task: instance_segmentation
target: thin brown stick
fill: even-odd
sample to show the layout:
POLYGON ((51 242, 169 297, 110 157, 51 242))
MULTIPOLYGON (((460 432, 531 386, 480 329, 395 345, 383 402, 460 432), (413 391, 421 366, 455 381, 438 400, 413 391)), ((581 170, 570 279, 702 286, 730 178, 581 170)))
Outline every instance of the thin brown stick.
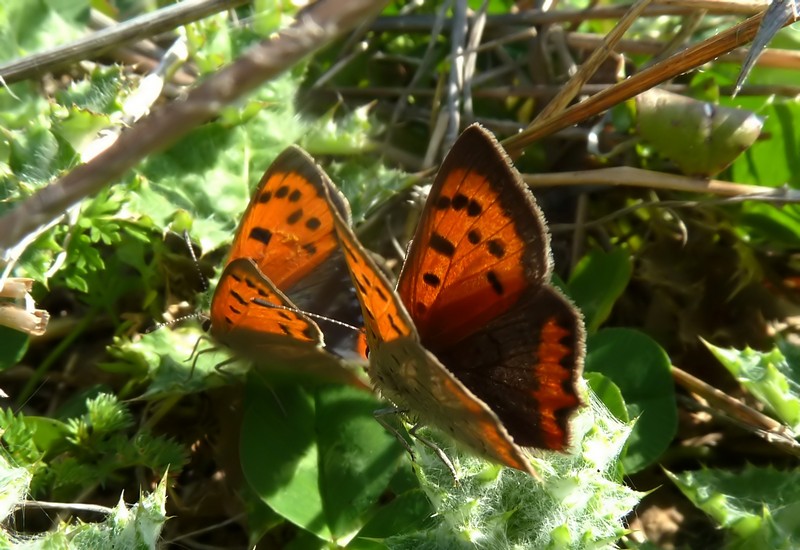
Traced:
POLYGON ((245 3, 248 0, 187 0, 168 7, 140 16, 110 28, 92 34, 68 44, 0 65, 0 77, 8 84, 31 78, 65 65, 91 57, 96 57, 111 49, 138 39, 155 35, 203 18, 207 16, 245 3))
POLYGON ((3 253, 25 235, 58 216, 69 207, 85 197, 98 192, 105 185, 121 176, 147 155, 166 148, 197 126, 215 117, 224 106, 248 93, 268 79, 277 76, 311 53, 320 49, 358 24, 378 14, 387 1, 354 0, 339 2, 335 0, 321 0, 299 13, 292 25, 252 48, 233 63, 206 80, 190 93, 184 101, 177 101, 155 110, 128 131, 123 133, 115 144, 89 162, 80 166, 24 201, 0 219, 0 249, 3 253))
POLYGON ((600 66, 608 57, 624 34, 639 17, 652 0, 638 0, 608 34, 577 71, 562 88, 559 92, 541 111, 534 122, 552 117, 563 111, 579 92, 581 87, 592 77, 600 66))
POLYGON ((696 178, 647 170, 638 168, 622 166, 592 170, 543 174, 523 174, 522 177, 526 184, 534 188, 543 187, 586 185, 603 185, 641 187, 651 189, 705 193, 722 196, 758 195, 762 197, 769 196, 798 200, 795 190, 733 183, 721 180, 696 178))
POLYGON ((549 118, 519 134, 504 141, 503 144, 510 153, 520 151, 528 145, 554 132, 582 121, 659 84, 704 64, 752 40, 756 33, 763 17, 763 12, 721 33, 673 55, 668 58, 564 111, 559 115, 549 118))
MULTIPOLYGON (((612 20, 621 18, 630 9, 630 5, 596 7, 583 10, 553 10, 545 12, 532 10, 511 14, 488 15, 486 23, 487 29, 495 29, 499 27, 520 26, 531 26, 564 23, 580 23, 587 20, 612 20)), ((676 16, 686 15, 699 10, 706 10, 709 14, 749 16, 763 11, 767 5, 763 2, 737 2, 710 0, 690 0, 679 2, 669 2, 662 0, 659 4, 648 7, 642 15, 645 17, 676 16)), ((376 32, 415 32, 429 34, 434 21, 434 15, 408 15, 406 16, 390 16, 377 18, 370 28, 376 32)), ((452 24, 452 18, 444 21, 444 30, 448 30, 452 24)))
POLYGON ((700 396, 715 408, 711 412, 721 413, 738 425, 758 435, 770 443, 795 456, 800 456, 800 444, 795 440, 796 436, 789 427, 761 413, 704 382, 683 370, 673 366, 672 373, 674 380, 688 390, 700 396))
MULTIPOLYGON (((372 87, 359 87, 337 86, 329 89, 324 88, 314 89, 313 94, 331 94, 335 97, 340 95, 345 97, 362 98, 387 98, 392 99, 404 95, 420 97, 431 97, 437 92, 431 88, 405 88, 376 86, 372 87)), ((506 99, 510 97, 526 97, 543 98, 552 97, 561 87, 557 85, 540 84, 536 85, 504 86, 482 88, 473 90, 472 95, 478 98, 506 99)), ((772 85, 745 85, 739 95, 779 95, 789 97, 794 97, 800 95, 800 86, 776 84, 772 85)), ((591 95, 610 88, 613 84, 585 84, 579 92, 583 95, 591 95)), ((658 87, 670 92, 685 94, 691 90, 691 86, 684 84, 665 84, 658 87)), ((734 91, 734 86, 720 86, 720 94, 729 95, 734 91)))

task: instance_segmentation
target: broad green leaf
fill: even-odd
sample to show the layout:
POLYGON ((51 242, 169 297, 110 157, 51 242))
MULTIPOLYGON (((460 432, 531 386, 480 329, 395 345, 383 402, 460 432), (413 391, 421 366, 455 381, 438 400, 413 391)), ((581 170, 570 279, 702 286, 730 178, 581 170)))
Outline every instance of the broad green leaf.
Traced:
POLYGON ((705 344, 714 355, 749 392, 765 405, 783 422, 796 431, 800 428, 800 363, 790 363, 778 347, 768 352, 761 352, 748 348, 741 350, 719 348, 709 343, 705 344))
POLYGON ((603 330, 588 337, 587 348, 592 351, 587 355, 585 368, 587 372, 599 372, 611 379, 619 388, 624 398, 630 417, 637 420, 628 442, 627 452, 622 464, 628 474, 636 472, 655 462, 668 447, 677 430, 677 416, 673 382, 670 372, 670 361, 663 349, 647 335, 630 329, 614 328, 603 330))
POLYGON ((610 252, 605 252, 598 250, 593 250, 580 261, 571 275, 567 288, 567 293, 575 302, 583 313, 588 333, 596 332, 599 327, 609 316, 616 300, 620 297, 630 280, 632 269, 630 255, 625 249, 617 248, 610 252))
POLYGON ((721 171, 729 165, 759 137, 763 122, 751 112, 717 105, 654 88, 637 96, 638 126, 641 136, 663 155, 676 163, 683 173, 692 176, 711 176, 721 171))
POLYGON ((730 532, 727 548, 743 549, 756 548, 768 548, 778 550, 790 550, 800 546, 800 477, 796 469, 782 471, 769 467, 746 466, 742 471, 706 469, 675 474, 667 472, 668 476, 695 505, 713 518, 730 532))
POLYGON ((387 548, 383 542, 386 538, 422 528, 433 523, 433 510, 425 493, 419 489, 413 489, 397 496, 388 504, 379 509, 376 513, 362 529, 357 536, 346 548, 356 550, 377 550, 387 548))
POLYGON ((365 513, 373 507, 391 480, 401 457, 405 451, 392 435, 374 419, 373 412, 380 408, 381 404, 367 392, 347 386, 332 386, 316 391, 316 428, 318 435, 318 448, 320 463, 320 488, 329 525, 335 537, 340 538, 350 535, 363 526, 365 513))
POLYGON ((299 386, 284 385, 273 389, 263 384, 257 375, 250 375, 246 386, 244 415, 240 443, 242 470, 250 486, 270 508, 290 521, 324 540, 333 541, 334 537, 327 520, 324 505, 324 498, 320 490, 320 465, 317 442, 315 406, 313 397, 299 386))
POLYGON ((615 417, 621 421, 626 423, 631 421, 620 389, 611 379, 598 372, 585 372, 584 377, 592 390, 615 417))
POLYGON ((366 522, 367 512, 375 506, 379 496, 385 491, 404 451, 390 434, 371 415, 380 405, 372 396, 362 390, 344 386, 321 386, 312 391, 303 390, 297 385, 276 385, 273 392, 256 376, 250 376, 247 391, 245 418, 242 431, 242 465, 250 485, 272 509, 289 520, 325 540, 349 539, 366 522))

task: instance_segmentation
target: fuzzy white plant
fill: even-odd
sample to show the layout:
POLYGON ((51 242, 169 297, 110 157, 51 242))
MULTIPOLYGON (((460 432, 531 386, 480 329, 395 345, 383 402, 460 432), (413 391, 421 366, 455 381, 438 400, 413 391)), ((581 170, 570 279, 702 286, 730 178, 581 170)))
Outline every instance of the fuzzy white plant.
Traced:
POLYGON ((460 451, 432 430, 420 430, 423 436, 436 442, 452 461, 459 480, 455 482, 450 471, 434 452, 420 442, 416 443, 416 472, 423 488, 437 513, 438 523, 429 530, 396 537, 384 541, 390 549, 399 550, 483 548, 494 550, 517 549, 586 549, 614 547, 615 541, 625 534, 624 518, 642 496, 619 481, 618 457, 633 425, 620 423, 592 393, 588 392, 588 404, 572 421, 573 453, 537 452, 531 460, 543 479, 537 480, 522 472, 494 465, 460 451))

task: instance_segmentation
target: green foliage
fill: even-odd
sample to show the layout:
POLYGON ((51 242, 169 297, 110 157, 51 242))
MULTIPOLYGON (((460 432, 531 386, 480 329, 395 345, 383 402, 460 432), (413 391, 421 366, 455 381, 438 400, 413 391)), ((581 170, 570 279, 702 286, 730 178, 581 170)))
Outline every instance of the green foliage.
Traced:
MULTIPOLYGON (((792 300, 790 287, 773 290, 798 269, 788 261, 800 241, 800 209, 757 202, 669 211, 657 206, 596 224, 576 248, 586 250, 573 269, 566 290, 583 311, 589 335, 585 377, 593 394, 572 427, 573 455, 536 453, 542 483, 466 455, 433 430, 420 431, 452 458, 459 476, 457 484, 432 450, 413 439, 416 461, 371 416, 383 403, 361 389, 273 379, 204 340, 195 321, 145 332, 151 321, 207 311, 210 293, 196 297, 201 278, 178 234, 187 229, 199 248, 201 274, 213 280, 253 187, 276 155, 292 142, 307 148, 349 198, 355 222, 370 221, 371 232, 396 245, 375 247, 393 265, 415 220, 399 213, 411 186, 424 180, 388 166, 424 155, 451 63, 449 33, 368 32, 360 37, 370 48, 342 65, 342 44, 299 63, 139 166, 80 205, 27 249, 13 275, 33 277, 39 284, 34 293, 65 325, 39 341, 0 327, 0 370, 24 414, 0 409, 0 509, 5 519, 24 498, 70 501, 97 487, 115 494, 145 478, 152 488, 167 470, 176 476, 177 515, 190 514, 179 500, 189 494, 205 503, 221 494, 236 495, 217 508, 246 511, 247 542, 290 548, 584 548, 610 546, 624 534, 622 519, 642 496, 621 483, 623 477, 675 458, 668 450, 676 435, 678 412, 669 364, 690 363, 698 335, 741 348, 750 338, 706 319, 721 316, 703 300, 719 290, 737 328, 760 315, 736 307, 736 297, 778 294, 792 300), (400 89, 421 69, 416 86, 432 93, 410 94, 403 118, 390 124, 385 101, 370 97, 359 103, 346 93, 376 87, 400 89), (330 88, 318 84, 321 75, 330 76, 330 88)), ((0 215, 94 153, 98 131, 115 128, 140 77, 129 68, 101 62, 0 89, 0 215)), ((739 66, 712 63, 690 82, 691 95, 726 107, 724 120, 709 118, 703 105, 696 125, 686 131, 680 114, 648 135, 691 174, 719 169, 744 150, 720 178, 767 186, 800 185, 798 102, 762 95, 727 99, 721 89, 734 80, 739 66), (712 126, 726 126, 724 155, 716 155, 712 126), (755 140, 751 112, 764 120, 763 133, 755 140)), ((730 547, 797 547, 795 472, 750 468, 742 475, 714 468, 672 475, 677 485, 700 508, 729 530, 730 547)), ((250 5, 206 18, 186 27, 193 68, 205 79, 265 36, 286 25, 297 9, 295 3, 258 0, 250 5)), ((153 548, 164 522, 165 479, 132 509, 121 502, 102 524, 62 524, 47 535, 30 541, 0 532, 0 546, 71 548, 153 548)), ((5 60, 67 42, 85 33, 89 3, 60 0, 15 1, 0 6, 0 58, 5 60)), ((800 425, 797 367, 800 353, 784 341, 770 352, 709 347, 751 394, 794 430, 800 425)), ((523 90, 491 97, 504 65, 514 68, 513 86, 529 78, 519 67, 540 71, 527 39, 479 51, 473 115, 500 129, 526 121, 541 102, 523 90)), ((652 147, 605 160, 575 150, 564 156, 562 141, 543 139, 517 160, 521 169, 563 171, 600 162, 653 165, 652 147)), ((643 193, 590 191, 589 220, 606 220, 609 213, 646 200, 687 197, 661 189, 643 193)), ((642 19, 627 36, 661 38, 675 34, 683 18, 642 19)), ((634 134, 632 101, 616 109, 611 141, 634 134)), ((797 73, 784 69, 755 68, 749 84, 788 84, 797 73)), ((130 15, 141 2, 91 2, 110 15, 130 15)), ((541 202, 548 214, 574 207, 569 191, 541 202)), ((706 16, 694 36, 712 36, 729 18, 706 16)), ((783 31, 774 40, 783 48, 798 49, 797 32, 783 31)), ((512 0, 491 0, 488 12, 509 15, 512 0)), ((582 22, 580 30, 608 31, 614 20, 582 22)), ((426 1, 416 13, 435 14, 441 5, 426 1)), ((413 5, 389 5, 386 14, 405 14, 413 5)), ((560 5, 581 10, 589 1, 574 0, 560 5)))
MULTIPOLYGON (((5 548, 29 548, 91 550, 105 548, 127 548, 140 550, 155 549, 163 526, 167 518, 165 508, 167 479, 166 474, 152 493, 146 495, 142 494, 139 502, 129 508, 121 497, 116 507, 110 510, 107 518, 102 522, 85 524, 63 525, 57 530, 43 535, 24 539, 0 529, 0 543, 5 548)), ((0 506, 1 518, 6 519, 14 506, 20 505, 30 479, 25 468, 12 468, 0 454, 0 506)))
POLYGON ((384 541, 391 548, 481 548, 501 550, 515 548, 590 548, 611 544, 624 533, 619 521, 642 496, 619 482, 616 466, 618 455, 628 436, 630 427, 617 421, 594 396, 589 395, 589 406, 581 410, 574 422, 573 442, 577 449, 571 454, 537 452, 533 460, 534 467, 540 472, 542 480, 537 480, 519 471, 501 468, 461 452, 433 430, 421 430, 421 434, 441 447, 452 460, 458 477, 455 483, 449 470, 429 447, 417 441, 414 448, 418 458, 414 466, 423 489, 436 509, 435 523, 424 530, 405 531, 384 541))
POLYGON ((608 318, 615 302, 624 291, 630 280, 632 269, 631 261, 628 252, 620 248, 607 253, 596 250, 586 255, 575 268, 568 284, 568 293, 579 306, 584 316, 587 332, 592 333, 608 318))
POLYGON ((608 377, 619 389, 627 407, 628 415, 636 420, 622 463, 627 474, 636 472, 655 462, 668 447, 677 429, 677 419, 674 390, 670 369, 669 358, 659 345, 643 333, 629 329, 609 328, 590 336, 587 345, 590 352, 587 356, 585 368, 587 372, 596 371, 608 377))
POLYGON ((786 549, 797 548, 800 543, 800 528, 797 521, 800 503, 800 479, 796 470, 781 471, 774 468, 748 466, 739 472, 715 469, 706 469, 668 475, 685 496, 722 526, 728 529, 728 548, 735 549, 759 548, 786 549))
POLYGON ((724 349, 706 343, 707 347, 723 365, 746 389, 772 412, 776 417, 795 431, 800 428, 800 356, 797 348, 784 342, 782 346, 767 352, 761 352, 748 348, 741 351, 733 349, 724 349))
POLYGON ((63 44, 82 35, 89 15, 89 0, 74 1, 66 0, 32 0, 23 2, 4 2, 0 9, 0 61, 5 61, 37 51, 63 44))
POLYGON ((385 429, 372 418, 372 412, 380 407, 378 401, 362 390, 338 386, 322 387, 310 392, 296 385, 268 387, 254 374, 250 374, 246 388, 242 431, 241 456, 243 472, 252 490, 276 513, 324 540, 348 539, 363 525, 393 476, 403 449, 385 429))
POLYGON ((32 475, 31 490, 37 496, 53 490, 66 499, 89 486, 104 484, 118 476, 121 470, 137 467, 144 467, 159 473, 165 473, 169 467, 178 470, 186 461, 185 451, 173 442, 142 429, 133 434, 129 433, 134 421, 131 413, 114 395, 101 393, 85 401, 85 410, 82 414, 59 421, 54 418, 31 417, 0 410, 0 427, 7 457, 20 467, 28 468, 32 475))

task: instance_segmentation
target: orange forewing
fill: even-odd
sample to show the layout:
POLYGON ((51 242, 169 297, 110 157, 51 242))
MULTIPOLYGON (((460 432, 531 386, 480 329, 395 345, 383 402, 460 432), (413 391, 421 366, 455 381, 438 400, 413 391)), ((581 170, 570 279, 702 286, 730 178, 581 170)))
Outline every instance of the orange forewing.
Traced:
POLYGON ((335 229, 347 263, 365 319, 367 343, 371 347, 381 342, 409 336, 416 334, 408 314, 394 298, 394 293, 386 277, 369 257, 364 249, 356 240, 349 227, 340 217, 335 216, 335 229))
POLYGON ((445 160, 434 182, 398 283, 398 291, 426 345, 448 346, 481 328, 516 303, 524 289, 550 275, 549 240, 538 208, 494 138, 486 133, 466 131, 457 141, 445 160), (493 146, 487 147, 487 137, 493 146))
POLYGON ((290 147, 279 156, 263 176, 242 219, 229 255, 229 261, 239 258, 251 258, 262 272, 280 289, 289 289, 319 266, 338 246, 333 230, 332 208, 336 209, 343 218, 349 221, 349 211, 343 198, 337 191, 326 196, 325 187, 327 178, 308 155, 298 148, 290 147))
POLYGON ((342 379, 343 364, 339 357, 364 358, 357 350, 358 330, 340 329, 334 340, 345 348, 328 347, 319 327, 293 299, 301 299, 304 307, 310 304, 319 315, 346 312, 337 320, 356 325, 360 324, 360 316, 350 317, 349 312, 359 312, 353 289, 340 286, 340 280, 346 273, 333 226, 334 213, 348 224, 350 207, 311 158, 299 148, 290 147, 277 158, 262 178, 238 227, 226 267, 221 276, 211 304, 211 332, 218 340, 260 363, 283 365, 291 364, 293 369, 321 370, 322 375, 342 379), (339 307, 347 302, 346 294, 352 294, 352 307, 339 307))

